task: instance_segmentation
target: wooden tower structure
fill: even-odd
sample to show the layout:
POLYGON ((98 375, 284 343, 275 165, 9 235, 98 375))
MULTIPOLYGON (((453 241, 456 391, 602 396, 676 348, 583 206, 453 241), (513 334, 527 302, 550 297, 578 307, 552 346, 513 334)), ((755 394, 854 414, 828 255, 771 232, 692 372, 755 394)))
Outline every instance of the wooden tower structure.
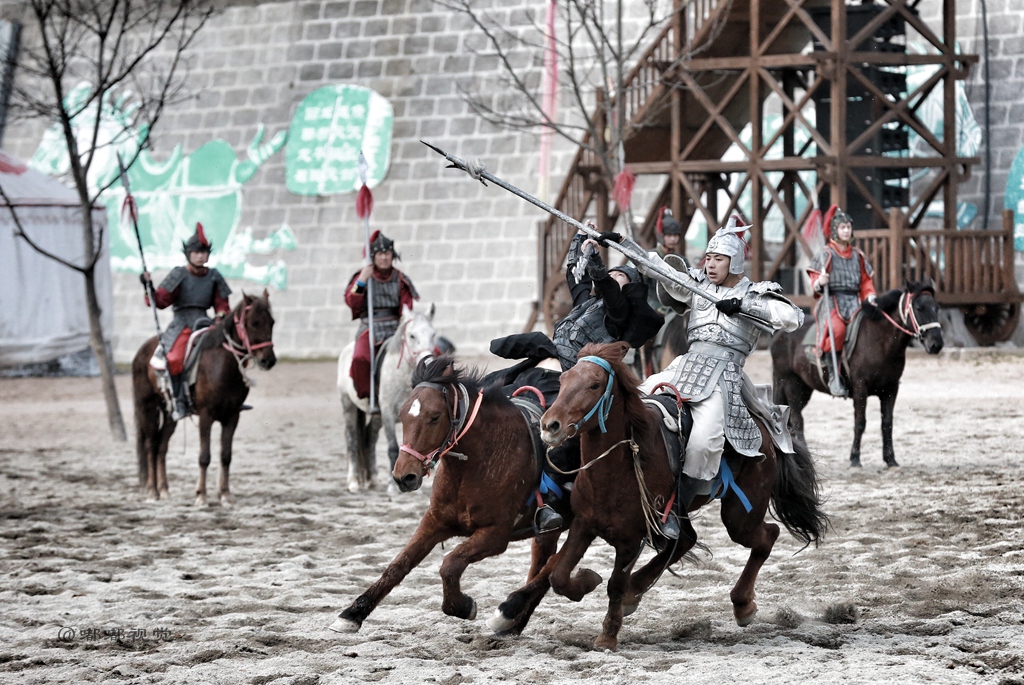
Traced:
MULTIPOLYGON (((917 0, 873 0, 852 4, 839 0, 676 0, 673 16, 631 72, 622 93, 629 128, 624 145, 626 162, 635 174, 656 176, 661 187, 637 235, 641 243, 653 246, 656 211, 667 204, 684 227, 698 221, 713 232, 735 212, 751 225, 749 278, 778 281, 797 305, 809 307, 812 302, 803 274, 815 248, 802 231, 815 210, 838 204, 854 218, 855 238, 875 266, 878 291, 900 286, 904 280, 934 279, 940 304, 962 307, 971 330, 982 343, 1007 338, 1017 321, 1020 297, 1014 280, 1012 218, 997 230, 957 230, 957 187, 979 160, 957 153, 957 86, 978 57, 955 52, 955 0, 943 0, 938 27, 929 26, 917 13, 917 0)), ((594 155, 581 146, 553 204, 577 220, 594 219, 604 230, 614 227, 619 217, 594 155)), ((553 217, 543 226, 540 249, 543 289, 540 307, 549 330, 564 312, 564 260, 574 229, 553 217)))

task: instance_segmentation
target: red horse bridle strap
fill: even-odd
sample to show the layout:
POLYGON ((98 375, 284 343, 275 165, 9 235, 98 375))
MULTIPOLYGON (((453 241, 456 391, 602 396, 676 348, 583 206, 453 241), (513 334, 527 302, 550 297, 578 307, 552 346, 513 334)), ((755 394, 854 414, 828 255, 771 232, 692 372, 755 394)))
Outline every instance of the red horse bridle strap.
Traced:
POLYGON ((902 321, 908 328, 902 326, 886 313, 882 311, 883 316, 895 327, 902 332, 912 337, 923 338, 924 332, 933 328, 940 328, 941 324, 937 321, 930 322, 922 326, 918 323, 916 314, 913 308, 913 295, 908 292, 901 295, 898 306, 898 310, 902 321))
POLYGON ((421 383, 416 387, 425 386, 431 387, 441 392, 446 398, 445 404, 449 414, 450 426, 449 432, 439 446, 426 455, 420 453, 408 443, 404 443, 399 447, 400 452, 406 452, 425 465, 426 474, 430 476, 430 471, 445 454, 450 454, 462 460, 468 459, 466 455, 452 451, 459 441, 471 428, 478 414, 483 398, 483 389, 479 389, 475 403, 470 411, 468 392, 464 385, 421 383), (453 387, 453 407, 449 406, 447 400, 449 387, 453 387))

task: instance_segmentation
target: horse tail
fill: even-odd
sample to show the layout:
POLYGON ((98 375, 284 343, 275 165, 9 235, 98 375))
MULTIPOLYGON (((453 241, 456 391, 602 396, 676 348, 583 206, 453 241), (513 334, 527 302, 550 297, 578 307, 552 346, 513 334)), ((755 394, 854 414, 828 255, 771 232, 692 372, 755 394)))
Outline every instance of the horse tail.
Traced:
POLYGON ((794 453, 777 452, 778 469, 771 500, 774 515, 792 535, 806 544, 819 545, 830 525, 829 517, 822 509, 822 499, 813 459, 803 440, 794 435, 793 439, 794 453))

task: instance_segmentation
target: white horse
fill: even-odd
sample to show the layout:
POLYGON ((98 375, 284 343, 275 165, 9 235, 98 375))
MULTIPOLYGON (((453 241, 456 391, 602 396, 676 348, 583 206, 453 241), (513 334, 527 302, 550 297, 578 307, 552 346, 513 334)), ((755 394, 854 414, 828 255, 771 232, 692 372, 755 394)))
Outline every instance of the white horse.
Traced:
MULTIPOLYGON (((411 376, 419 361, 435 352, 436 332, 432 324, 435 308, 432 304, 427 315, 404 309, 396 333, 380 347, 385 354, 381 364, 377 393, 380 415, 369 415, 369 400, 357 398, 350 374, 351 361, 355 342, 348 343, 339 356, 337 381, 343 412, 347 447, 349 454, 348 488, 351 493, 376 487, 376 442, 382 425, 387 439, 390 468, 393 470, 399 451, 395 428, 401 407, 411 390, 411 376)), ((397 487, 389 479, 388 492, 397 492, 397 487)))

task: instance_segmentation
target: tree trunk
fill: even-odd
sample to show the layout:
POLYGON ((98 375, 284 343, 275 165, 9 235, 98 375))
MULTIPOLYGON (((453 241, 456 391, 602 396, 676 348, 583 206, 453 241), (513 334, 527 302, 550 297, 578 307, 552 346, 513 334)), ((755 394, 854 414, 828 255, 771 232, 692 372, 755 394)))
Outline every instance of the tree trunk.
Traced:
POLYGON ((89 270, 85 275, 85 282, 90 328, 90 345, 99 366, 105 401, 107 409, 108 421, 112 436, 117 440, 122 442, 127 440, 126 430, 120 408, 114 379, 115 371, 113 361, 107 349, 104 338, 101 319, 101 310, 96 295, 94 270, 89 270))

